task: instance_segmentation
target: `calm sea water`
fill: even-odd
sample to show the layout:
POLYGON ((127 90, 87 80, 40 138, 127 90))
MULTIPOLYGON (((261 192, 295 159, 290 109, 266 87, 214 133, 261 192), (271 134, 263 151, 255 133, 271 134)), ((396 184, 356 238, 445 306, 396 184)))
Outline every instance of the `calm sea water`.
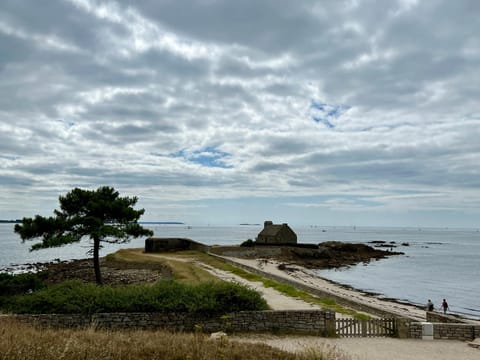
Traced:
MULTIPOLYGON (((406 254, 337 270, 322 270, 317 273, 323 277, 355 288, 377 293, 386 298, 393 298, 416 304, 424 304, 429 297, 438 306, 443 298, 447 299, 451 311, 480 318, 480 232, 476 229, 436 229, 344 227, 294 227, 300 241, 306 243, 317 243, 330 240, 367 243, 373 241, 395 242, 396 250, 406 254), (407 242, 410 246, 401 246, 407 242)), ((88 241, 63 247, 29 252, 30 242, 22 244, 19 238, 13 231, 14 224, 0 224, 0 269, 10 268, 14 265, 48 261, 86 258, 89 247, 88 241)), ((188 237, 208 245, 219 244, 223 245, 238 244, 249 238, 255 239, 262 226, 194 226, 190 227, 183 225, 152 225, 155 236, 188 237)), ((136 239, 126 244, 107 245, 102 250, 102 256, 124 247, 144 247, 144 239, 136 239)))

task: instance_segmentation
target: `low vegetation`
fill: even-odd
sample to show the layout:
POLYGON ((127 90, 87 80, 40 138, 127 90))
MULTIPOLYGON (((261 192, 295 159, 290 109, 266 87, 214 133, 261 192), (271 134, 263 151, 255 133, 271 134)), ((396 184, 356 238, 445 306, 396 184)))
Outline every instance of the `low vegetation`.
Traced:
MULTIPOLYGON (((0 307, 13 312, 52 312, 69 313, 80 312, 84 313, 118 311, 174 311, 212 311, 217 308, 219 313, 225 309, 231 311, 252 309, 251 302, 241 304, 230 303, 230 307, 218 304, 212 298, 212 293, 208 296, 200 295, 201 288, 208 289, 215 287, 214 283, 219 283, 218 287, 235 286, 240 285, 220 285, 220 280, 196 264, 200 262, 219 269, 230 272, 249 281, 262 283, 266 287, 272 288, 287 296, 298 298, 336 312, 350 315, 362 319, 368 319, 369 316, 339 305, 334 299, 317 297, 290 285, 271 280, 229 264, 213 256, 194 251, 183 251, 159 255, 155 254, 145 254, 142 249, 123 249, 107 256, 106 261, 143 265, 149 264, 161 264, 171 270, 172 278, 178 285, 172 286, 173 282, 166 282, 162 285, 135 285, 98 288, 94 286, 77 282, 67 282, 39 293, 35 291, 44 287, 42 274, 32 274, 16 275, 0 274, 0 290, 2 295, 24 294, 28 289, 35 292, 24 296, 9 297, 0 296, 0 307), (208 300, 208 304, 191 303, 195 300, 204 302, 208 300), (160 294, 159 291, 173 292, 169 295, 160 294), (67 304, 67 310, 61 310, 62 304, 67 304), (89 301, 79 301, 75 299, 86 299, 89 301), (199 287, 191 286, 208 283, 199 287), (163 297, 162 302, 155 297, 163 297), (242 308, 247 303, 249 308, 242 308)), ((255 309, 264 309, 264 304, 255 309)), ((264 302, 259 295, 252 291, 264 302)), ((259 304, 258 299, 254 301, 259 304)))
POLYGON ((40 274, 36 274, 28 273, 15 275, 6 273, 0 273, 0 295, 11 295, 22 294, 30 291, 34 291, 45 287, 44 281, 44 277, 40 274))
POLYGON ((305 291, 299 290, 293 286, 275 281, 247 271, 235 266, 229 264, 213 256, 203 253, 188 251, 175 253, 175 256, 182 258, 188 257, 196 259, 215 268, 230 272, 249 281, 262 283, 265 287, 274 289, 287 296, 298 298, 306 302, 319 305, 326 309, 347 315, 350 315, 359 319, 369 319, 370 316, 345 307, 337 303, 334 299, 328 298, 320 298, 312 295, 305 291))
POLYGON ((142 249, 123 249, 111 254, 110 254, 105 258, 109 261, 120 261, 139 264, 152 263, 161 263, 165 266, 170 269, 173 279, 180 282, 185 283, 197 284, 203 282, 219 281, 219 279, 197 265, 189 261, 182 261, 185 257, 181 256, 176 259, 178 253, 173 253, 174 255, 169 256, 169 254, 161 257, 153 255, 145 254, 142 249))
POLYGON ((212 340, 206 335, 199 333, 192 334, 174 333, 163 331, 115 331, 97 330, 90 328, 82 330, 66 329, 57 330, 51 329, 39 329, 19 323, 10 319, 0 318, 0 360, 34 359, 38 360, 57 359, 81 360, 100 359, 116 359, 201 360, 265 360, 269 359, 288 360, 321 360, 348 359, 332 350, 305 349, 304 353, 294 354, 279 350, 266 345, 230 341, 226 339, 212 340))
POLYGON ((0 306, 8 312, 21 313, 77 313, 88 314, 106 312, 183 312, 209 314, 222 314, 244 310, 264 310, 268 308, 267 304, 260 294, 253 290, 238 284, 223 282, 206 282, 195 285, 184 284, 174 281, 161 281, 151 285, 107 286, 97 286, 92 283, 84 283, 80 281, 66 281, 66 282, 36 291, 30 294, 19 295, 0 298, 0 306))

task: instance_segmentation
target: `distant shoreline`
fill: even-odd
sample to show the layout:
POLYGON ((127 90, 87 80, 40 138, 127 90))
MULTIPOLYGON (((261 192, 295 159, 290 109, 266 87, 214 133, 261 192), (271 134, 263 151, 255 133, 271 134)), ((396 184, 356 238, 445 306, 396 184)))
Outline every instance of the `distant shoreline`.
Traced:
MULTIPOLYGON (((139 221, 140 224, 160 225, 185 225, 185 223, 184 222, 168 221, 139 221)), ((22 221, 21 219, 17 219, 13 220, 13 219, 10 220, 0 219, 0 224, 3 223, 22 223, 22 221)))

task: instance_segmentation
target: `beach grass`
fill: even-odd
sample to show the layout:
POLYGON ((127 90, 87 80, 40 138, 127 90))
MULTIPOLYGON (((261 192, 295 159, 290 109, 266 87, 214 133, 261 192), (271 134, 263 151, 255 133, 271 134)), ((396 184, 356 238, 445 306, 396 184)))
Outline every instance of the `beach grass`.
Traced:
POLYGON ((126 330, 119 331, 103 330, 97 330, 93 328, 79 329, 42 329, 21 323, 6 317, 0 317, 0 360, 34 359, 38 360, 55 359, 83 360, 96 359, 125 359, 202 360, 235 360, 239 359, 252 360, 256 359, 261 360, 273 359, 284 360, 331 360, 338 359, 338 354, 330 350, 322 350, 306 348, 301 353, 291 353, 279 350, 266 345, 231 341, 226 338, 213 340, 207 335, 200 333, 173 333, 164 331, 126 330))

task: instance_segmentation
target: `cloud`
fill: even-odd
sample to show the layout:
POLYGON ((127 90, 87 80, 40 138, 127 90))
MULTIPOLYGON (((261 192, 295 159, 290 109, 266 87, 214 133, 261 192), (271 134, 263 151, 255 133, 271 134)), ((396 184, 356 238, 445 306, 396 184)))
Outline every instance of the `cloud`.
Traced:
POLYGON ((348 208, 365 212, 361 221, 388 224, 403 215, 408 223, 410 208, 429 213, 426 220, 449 212, 448 222, 465 224, 461 217, 464 208, 473 213, 480 203, 477 163, 480 159, 479 130, 479 27, 476 15, 480 9, 476 1, 351 1, 321 2, 197 0, 193 1, 113 0, 53 0, 39 6, 34 0, 5 0, 0 3, 0 47, 7 50, 0 53, 0 166, 2 177, 0 218, 23 215, 17 204, 29 203, 28 209, 42 213, 54 204, 57 196, 75 186, 94 187, 111 184, 127 194, 144 196, 149 220, 168 214, 159 204, 176 204, 176 215, 207 223, 231 221, 240 211, 225 216, 227 199, 241 210, 241 202, 249 203, 247 212, 261 217, 270 210, 299 222, 324 218, 334 222, 345 221, 348 208), (312 214, 300 213, 294 204, 307 204, 312 214), (324 199, 321 207, 307 199, 324 199), (202 206, 201 215, 194 206, 202 206))

